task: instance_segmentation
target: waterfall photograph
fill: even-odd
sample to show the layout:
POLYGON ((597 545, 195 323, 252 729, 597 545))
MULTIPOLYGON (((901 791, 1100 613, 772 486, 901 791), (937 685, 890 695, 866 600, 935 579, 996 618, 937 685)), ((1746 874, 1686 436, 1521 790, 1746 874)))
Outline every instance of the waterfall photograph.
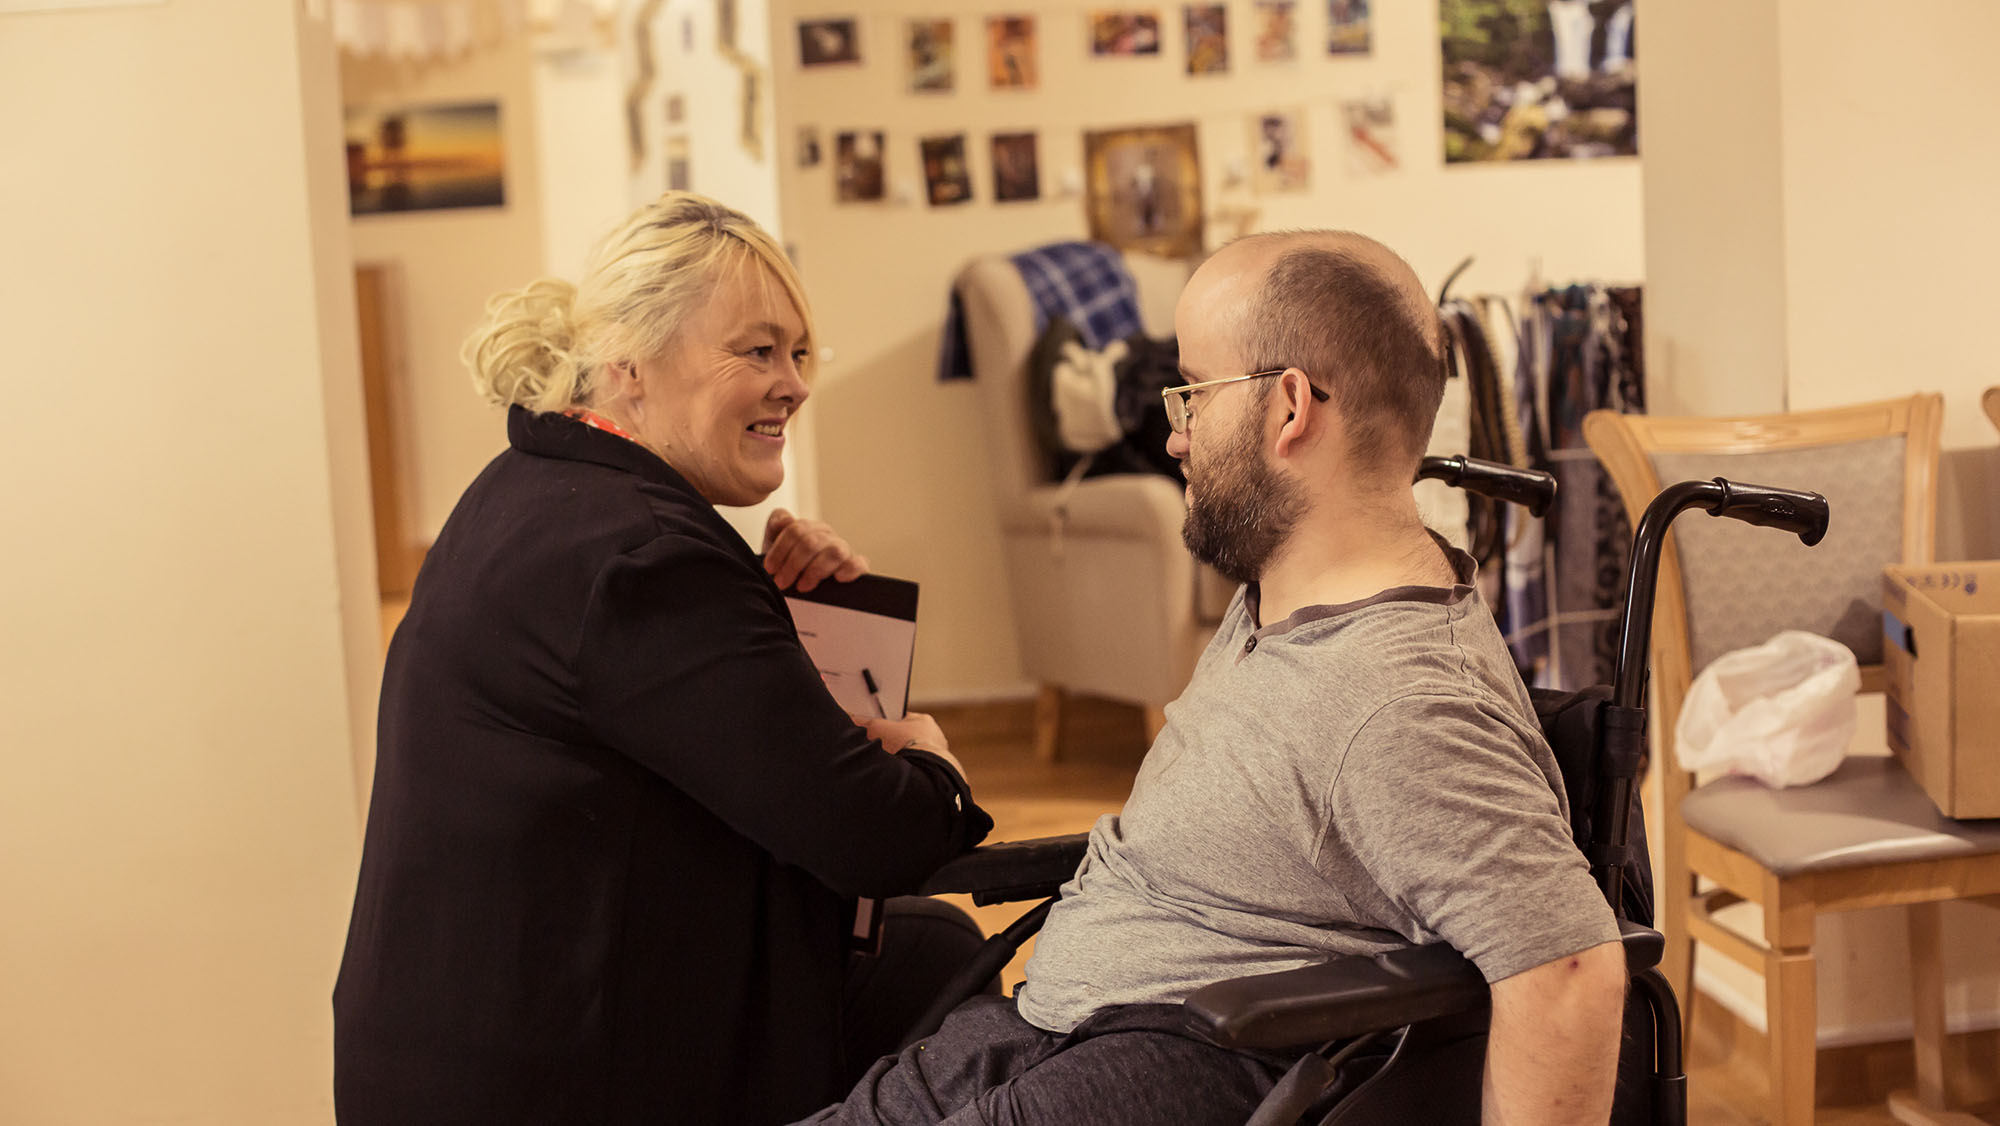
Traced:
POLYGON ((1634 0, 1440 0, 1445 159, 1449 163, 1629 156, 1638 155, 1634 0))

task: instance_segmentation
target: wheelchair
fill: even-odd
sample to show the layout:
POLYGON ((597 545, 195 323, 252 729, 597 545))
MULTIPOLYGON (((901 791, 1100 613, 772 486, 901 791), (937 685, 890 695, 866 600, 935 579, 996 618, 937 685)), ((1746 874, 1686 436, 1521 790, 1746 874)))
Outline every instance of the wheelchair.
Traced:
MULTIPOLYGON (((1303 1054, 1252 1116, 1250 1126, 1358 1126, 1387 1123, 1478 1123, 1490 996, 1481 972, 1447 944, 1437 943, 1370 957, 1336 957, 1301 968, 1222 981, 1197 990, 1181 1006, 1189 1031, 1228 1048, 1303 1054)), ((1658 965, 1665 943, 1652 924, 1651 873, 1638 794, 1645 767, 1647 657, 1658 564, 1669 523, 1687 508, 1791 532, 1811 547, 1825 535, 1828 503, 1817 494, 1717 479, 1670 485, 1650 504, 1636 530, 1627 575, 1614 683, 1571 693, 1530 690, 1538 718, 1560 766, 1575 840, 1618 919, 1630 977, 1612 1122, 1624 1126, 1685 1126, 1686 1098, 1678 1002, 1658 965)), ((1087 851, 1087 834, 984 845, 945 865, 921 888, 923 894, 969 894, 977 905, 1030 901, 1036 905, 985 944, 911 1030, 906 1045, 933 1033, 953 1007, 988 987, 1022 944, 1038 930, 1087 851)), ((1426 458, 1418 479, 1435 479, 1541 513, 1555 496, 1552 476, 1465 457, 1426 458)))

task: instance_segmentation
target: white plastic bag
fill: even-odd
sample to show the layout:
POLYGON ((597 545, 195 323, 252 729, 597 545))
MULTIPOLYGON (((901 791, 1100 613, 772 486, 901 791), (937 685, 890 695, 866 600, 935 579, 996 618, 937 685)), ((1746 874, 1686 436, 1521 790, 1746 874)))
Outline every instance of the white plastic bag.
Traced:
POLYGON ((1682 709, 1675 734, 1675 754, 1682 769, 1689 771, 1720 769, 1751 776, 1773 787, 1807 785, 1828 776, 1841 764, 1856 725, 1856 696, 1860 683, 1856 658, 1849 648, 1826 637, 1802 631, 1783 631, 1761 646, 1732 651, 1714 660, 1694 681, 1682 709))

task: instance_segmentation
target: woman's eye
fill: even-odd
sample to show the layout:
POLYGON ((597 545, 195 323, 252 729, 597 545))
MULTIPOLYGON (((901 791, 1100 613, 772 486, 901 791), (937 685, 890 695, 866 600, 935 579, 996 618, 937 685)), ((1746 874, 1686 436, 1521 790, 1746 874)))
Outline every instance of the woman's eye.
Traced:
POLYGON ((775 351, 775 346, 758 346, 750 349, 750 354, 761 360, 769 360, 775 351))
POLYGON ((795 365, 802 367, 806 364, 810 356, 809 350, 802 349, 794 351, 792 358, 795 365))

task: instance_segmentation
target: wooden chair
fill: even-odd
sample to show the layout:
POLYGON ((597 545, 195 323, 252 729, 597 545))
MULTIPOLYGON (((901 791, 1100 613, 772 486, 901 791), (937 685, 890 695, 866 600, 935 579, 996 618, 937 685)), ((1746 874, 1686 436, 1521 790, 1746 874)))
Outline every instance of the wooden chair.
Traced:
POLYGON ((1996 428, 2000 428, 2000 386, 1987 388, 1982 397, 1982 405, 1985 412, 1996 428))
MULTIPOLYGON (((1746 777, 1725 777, 1697 787, 1662 745, 1652 758, 1665 792, 1659 811, 1665 876, 1658 909, 1668 946, 1662 968, 1691 1014, 1694 945, 1697 940, 1764 975, 1773 1124, 1807 1126, 1813 1119, 1817 1022, 1813 924, 1816 914, 1890 905, 1909 905, 1918 1089, 1915 1100, 1898 1094, 1891 1107, 1903 1121, 1938 1124, 1974 1121, 1947 1111, 1940 901, 2000 893, 2000 822, 1950 822, 1894 758, 1852 755, 1831 777, 1813 786, 1774 790, 1746 777), (1746 900, 1763 908, 1762 936, 1745 936, 1716 923, 1715 912, 1746 900), (1720 886, 1702 892, 1698 877, 1720 886)), ((1592 413, 1585 419, 1584 436, 1617 486, 1634 522, 1664 482, 1715 477, 1821 492, 1832 506, 1828 535, 1817 548, 1727 520, 1682 520, 1663 554, 1652 639, 1654 709, 1669 745, 1693 676, 1716 657, 1793 627, 1831 636, 1853 647, 1862 666, 1862 691, 1882 691, 1881 568, 1891 562, 1922 563, 1932 560, 1941 398, 1924 394, 1898 400, 1772 416, 1698 419, 1592 413)))

